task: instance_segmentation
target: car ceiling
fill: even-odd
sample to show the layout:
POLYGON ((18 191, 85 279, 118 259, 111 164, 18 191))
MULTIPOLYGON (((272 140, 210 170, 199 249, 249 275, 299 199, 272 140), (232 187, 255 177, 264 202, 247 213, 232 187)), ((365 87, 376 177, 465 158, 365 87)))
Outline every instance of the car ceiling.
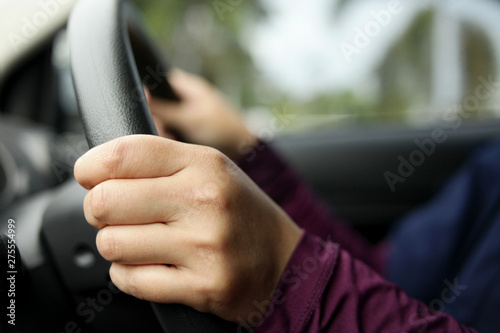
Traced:
POLYGON ((43 1, 21 0, 0 0, 0 88, 10 72, 23 60, 44 44, 59 29, 64 26, 68 18, 70 12, 77 0, 51 0, 43 1))

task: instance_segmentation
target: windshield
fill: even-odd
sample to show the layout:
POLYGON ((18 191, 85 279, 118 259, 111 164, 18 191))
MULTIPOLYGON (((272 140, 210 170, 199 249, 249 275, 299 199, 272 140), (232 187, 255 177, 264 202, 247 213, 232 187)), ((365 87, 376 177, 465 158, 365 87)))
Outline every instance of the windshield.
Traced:
POLYGON ((275 0, 252 2, 220 0, 173 5, 162 1, 138 2, 161 43, 172 64, 207 76, 248 111, 249 118, 264 123, 275 113, 285 109, 297 117, 286 126, 290 130, 372 123, 394 123, 416 125, 447 121, 467 111, 464 121, 498 118, 500 114, 498 84, 500 36, 497 32, 500 19, 500 2, 491 0, 438 0, 416 1, 381 0, 368 1, 354 0, 346 1, 336 0, 298 1, 275 0))

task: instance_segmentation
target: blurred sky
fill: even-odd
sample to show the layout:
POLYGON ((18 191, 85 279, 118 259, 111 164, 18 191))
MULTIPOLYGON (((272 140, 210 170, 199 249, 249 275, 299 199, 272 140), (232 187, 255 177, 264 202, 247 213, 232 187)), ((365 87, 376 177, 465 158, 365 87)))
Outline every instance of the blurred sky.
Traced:
POLYGON ((403 32, 415 13, 415 8, 418 2, 411 2, 401 7, 397 15, 391 15, 390 22, 387 26, 381 28, 379 33, 374 36, 369 44, 352 57, 349 63, 339 47, 344 42, 354 46, 353 40, 358 29, 364 30, 367 23, 376 19, 369 13, 373 11, 387 10, 388 1, 351 1, 340 16, 335 14, 337 0, 296 0, 292 1, 282 0, 268 0, 262 3, 268 8, 271 17, 264 23, 248 27, 247 35, 247 45, 256 62, 258 68, 271 80, 288 91, 299 97, 306 98, 313 96, 319 91, 328 91, 356 86, 361 89, 370 89, 367 83, 367 73, 378 63, 392 41, 403 32))

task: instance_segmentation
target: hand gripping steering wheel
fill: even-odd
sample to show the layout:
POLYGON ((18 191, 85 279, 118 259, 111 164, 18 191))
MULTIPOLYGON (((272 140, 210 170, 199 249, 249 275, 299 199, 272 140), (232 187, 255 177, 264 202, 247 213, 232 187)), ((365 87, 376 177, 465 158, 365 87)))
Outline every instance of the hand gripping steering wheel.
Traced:
MULTIPOLYGON (((121 0, 84 0, 79 2, 72 12, 69 25, 69 33, 72 73, 78 102, 86 136, 91 148, 122 136, 137 134, 157 134, 143 91, 143 85, 147 87, 153 95, 171 100, 180 100, 170 86, 165 75, 168 69, 146 33, 134 7, 128 2, 121 0)), ((236 324, 225 321, 211 314, 201 313, 187 306, 159 304, 152 303, 154 311, 165 332, 197 333, 202 332, 237 332, 238 328, 236 324)))

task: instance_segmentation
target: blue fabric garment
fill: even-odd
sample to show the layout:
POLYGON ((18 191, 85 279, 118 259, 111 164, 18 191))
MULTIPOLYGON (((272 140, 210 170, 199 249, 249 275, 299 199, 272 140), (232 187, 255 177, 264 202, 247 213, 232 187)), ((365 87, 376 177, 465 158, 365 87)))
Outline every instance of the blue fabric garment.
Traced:
POLYGON ((500 332, 500 139, 476 151, 460 171, 448 182, 435 199, 403 220, 391 234, 390 243, 392 247, 388 267, 388 278, 405 289, 408 294, 427 303, 431 309, 451 314, 460 322, 473 327, 483 332, 500 332))

